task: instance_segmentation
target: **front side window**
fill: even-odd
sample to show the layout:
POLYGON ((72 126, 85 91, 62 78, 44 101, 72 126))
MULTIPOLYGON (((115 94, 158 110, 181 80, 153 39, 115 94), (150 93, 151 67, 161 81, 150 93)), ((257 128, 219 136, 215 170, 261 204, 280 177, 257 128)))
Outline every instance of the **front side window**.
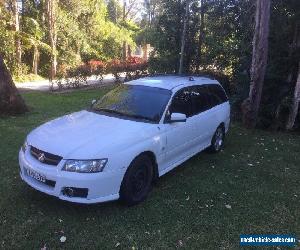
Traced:
POLYGON ((141 120, 146 120, 152 122, 158 123, 159 122, 171 95, 171 91, 169 90, 153 87, 138 85, 134 85, 124 84, 109 92, 105 95, 92 106, 92 110, 110 114, 121 117, 126 117, 141 120))
POLYGON ((186 115, 186 117, 190 117, 192 115, 191 104, 191 88, 184 88, 180 90, 179 90, 174 96, 171 104, 169 110, 169 114, 174 113, 182 113, 186 115))

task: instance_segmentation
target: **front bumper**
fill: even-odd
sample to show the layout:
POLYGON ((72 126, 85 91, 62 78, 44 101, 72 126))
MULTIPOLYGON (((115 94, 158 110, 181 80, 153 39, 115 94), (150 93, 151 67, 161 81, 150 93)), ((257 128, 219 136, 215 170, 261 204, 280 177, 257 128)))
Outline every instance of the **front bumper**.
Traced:
POLYGON ((87 203, 85 204, 104 202, 118 199, 121 182, 125 173, 121 170, 114 172, 106 171, 98 173, 89 174, 83 173, 75 173, 63 171, 61 170, 65 161, 63 159, 58 166, 53 166, 41 163, 33 157, 31 155, 28 148, 25 153, 20 149, 19 155, 20 175, 23 181, 35 189, 47 194, 57 197, 62 200, 79 203, 87 203), (76 189, 87 189, 88 191, 86 197, 72 197, 65 194, 64 190, 69 187, 76 189), (26 168, 34 171, 45 177, 47 181, 44 183, 37 180, 27 174, 26 168))

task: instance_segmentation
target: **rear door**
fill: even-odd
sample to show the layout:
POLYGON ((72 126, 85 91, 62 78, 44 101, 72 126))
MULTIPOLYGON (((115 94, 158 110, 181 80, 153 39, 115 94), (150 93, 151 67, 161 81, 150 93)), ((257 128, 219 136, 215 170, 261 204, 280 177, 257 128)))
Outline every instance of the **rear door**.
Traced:
POLYGON ((197 138, 197 142, 199 151, 205 148, 210 145, 213 134, 216 128, 216 115, 213 109, 214 105, 214 101, 206 85, 197 85, 194 86, 191 94, 193 119, 197 138))
POLYGON ((213 97, 214 105, 214 110, 216 113, 216 117, 218 121, 218 125, 219 124, 223 122, 225 125, 225 131, 227 131, 229 126, 230 120, 230 106, 228 100, 228 98, 224 90, 220 85, 214 84, 207 85, 207 86, 210 92, 213 97))

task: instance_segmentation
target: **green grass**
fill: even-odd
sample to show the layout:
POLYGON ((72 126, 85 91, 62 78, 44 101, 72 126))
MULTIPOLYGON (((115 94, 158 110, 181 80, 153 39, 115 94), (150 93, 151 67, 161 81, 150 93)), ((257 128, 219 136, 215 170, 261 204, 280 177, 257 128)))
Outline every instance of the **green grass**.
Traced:
POLYGON ((239 249, 239 235, 246 233, 291 233, 300 236, 300 170, 300 136, 296 134, 274 133, 257 130, 246 130, 237 124, 232 124, 224 151, 217 154, 200 153, 170 173, 160 179, 145 202, 137 206, 128 208, 116 202, 92 205, 81 205, 64 202, 34 190, 20 180, 17 156, 26 134, 39 125, 51 119, 86 107, 92 99, 101 95, 109 89, 78 91, 66 94, 30 93, 23 94, 32 111, 22 116, 0 119, 0 169, 1 173, 0 188, 0 249, 39 249, 45 245, 50 249, 64 248, 73 249, 81 248, 90 249, 171 249, 179 247, 189 249, 239 249), (59 239, 63 234, 68 239, 62 244, 59 239), (230 205, 231 209, 226 208, 225 205, 230 205))

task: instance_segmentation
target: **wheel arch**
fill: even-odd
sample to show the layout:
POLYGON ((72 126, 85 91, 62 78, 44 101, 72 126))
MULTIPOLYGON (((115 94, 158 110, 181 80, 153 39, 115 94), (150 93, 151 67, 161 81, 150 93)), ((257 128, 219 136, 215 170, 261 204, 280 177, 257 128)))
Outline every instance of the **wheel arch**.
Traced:
POLYGON ((159 176, 158 169, 157 159, 155 153, 153 151, 147 150, 148 151, 144 151, 137 155, 132 161, 132 162, 138 157, 144 155, 148 157, 151 161, 153 166, 154 175, 153 177, 153 181, 156 181, 157 180, 159 176))
POLYGON ((125 183, 127 182, 124 182, 130 168, 130 165, 137 159, 142 156, 143 156, 145 160, 145 156, 146 157, 151 161, 153 168, 153 176, 151 181, 151 179, 147 179, 149 180, 151 184, 150 185, 158 178, 158 170, 157 165, 156 158, 155 154, 151 151, 143 151, 134 157, 130 163, 122 179, 119 191, 120 199, 126 202, 129 206, 134 205, 143 200, 147 195, 139 201, 132 201, 130 197, 130 195, 128 199, 128 194, 126 190, 126 186, 125 183))
POLYGON ((225 123, 223 122, 221 122, 218 127, 222 127, 222 128, 224 131, 225 134, 225 123))

